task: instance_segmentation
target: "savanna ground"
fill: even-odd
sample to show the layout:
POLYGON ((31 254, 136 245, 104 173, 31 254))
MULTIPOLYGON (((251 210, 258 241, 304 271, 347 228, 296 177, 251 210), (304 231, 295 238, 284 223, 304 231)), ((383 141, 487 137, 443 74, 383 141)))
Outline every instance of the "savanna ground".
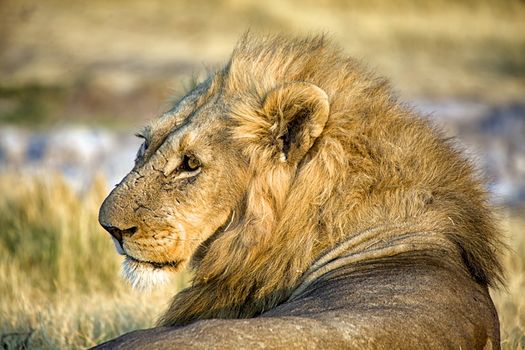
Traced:
MULTIPOLYGON (((257 31, 282 31, 292 33, 328 32, 349 53, 390 78, 404 99, 450 99, 484 101, 491 104, 522 103, 525 93, 525 3, 516 0, 358 1, 328 0, 321 7, 314 1, 257 1, 237 0, 207 2, 200 0, 174 2, 130 0, 126 2, 94 0, 87 6, 82 2, 8 0, 0 2, 0 125, 11 125, 31 129, 50 129, 65 122, 127 129, 136 126, 165 107, 170 94, 180 90, 193 73, 197 74, 225 59, 240 34, 248 28, 257 31)), ((173 293, 188 282, 189 274, 181 274, 166 288, 147 294, 135 293, 119 278, 120 260, 111 241, 97 224, 98 209, 109 188, 103 176, 96 177, 80 191, 72 189, 60 174, 45 169, 29 174, 23 169, 2 169, 0 163, 0 348, 12 349, 21 348, 60 349, 88 347, 133 329, 151 327, 173 293)), ((525 349, 525 217, 523 205, 501 209, 501 222, 511 251, 505 257, 507 288, 493 292, 502 324, 502 344, 504 349, 525 349)))

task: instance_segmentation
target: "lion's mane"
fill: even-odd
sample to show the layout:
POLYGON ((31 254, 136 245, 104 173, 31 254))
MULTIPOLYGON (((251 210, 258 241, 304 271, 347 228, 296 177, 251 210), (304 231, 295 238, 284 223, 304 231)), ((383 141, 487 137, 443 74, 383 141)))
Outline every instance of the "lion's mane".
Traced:
POLYGON ((159 323, 166 325, 184 324, 194 320, 208 318, 245 318, 255 316, 274 307, 288 298, 300 282, 301 277, 320 255, 356 233, 375 226, 389 224, 408 224, 422 232, 435 232, 450 240, 457 253, 439 257, 467 269, 480 284, 493 285, 502 280, 502 269, 498 256, 501 246, 500 238, 484 188, 471 163, 465 159, 452 141, 406 106, 399 102, 384 79, 375 77, 354 60, 346 57, 322 35, 300 40, 278 36, 262 38, 246 35, 239 43, 226 66, 212 75, 209 84, 225 103, 233 139, 242 144, 254 177, 227 230, 210 238, 194 258, 195 277, 192 286, 175 296, 171 306, 159 323), (314 84, 325 91, 330 100, 330 114, 324 130, 290 178, 281 166, 277 166, 270 142, 265 133, 274 122, 260 112, 261 103, 270 89, 288 82, 306 82, 314 84))

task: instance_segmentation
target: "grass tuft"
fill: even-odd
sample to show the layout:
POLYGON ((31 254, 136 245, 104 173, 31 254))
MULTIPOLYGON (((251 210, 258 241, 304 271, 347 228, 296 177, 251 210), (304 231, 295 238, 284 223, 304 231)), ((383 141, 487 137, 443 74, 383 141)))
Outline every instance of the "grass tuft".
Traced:
POLYGON ((0 282, 0 349, 36 348, 41 349, 72 349, 89 347, 133 329, 151 327, 174 293, 183 286, 186 277, 182 275, 164 290, 148 294, 133 292, 119 276, 121 258, 116 253, 109 237, 99 226, 97 220, 98 209, 107 192, 103 179, 97 178, 90 187, 81 193, 75 193, 59 175, 44 177, 27 176, 22 174, 0 174, 0 282))

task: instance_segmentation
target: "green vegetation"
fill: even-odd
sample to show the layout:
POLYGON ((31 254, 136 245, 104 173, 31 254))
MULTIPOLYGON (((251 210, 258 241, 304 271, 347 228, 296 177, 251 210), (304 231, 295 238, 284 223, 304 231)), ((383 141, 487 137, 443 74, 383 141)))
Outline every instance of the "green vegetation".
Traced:
POLYGON ((37 86, 35 85, 30 85, 19 88, 13 87, 4 87, 0 88, 0 95, 4 100, 11 101, 11 105, 5 106, 0 115, 0 122, 5 123, 15 123, 29 126, 43 123, 45 119, 51 118, 52 115, 56 115, 56 110, 60 102, 63 101, 65 92, 63 88, 37 86))

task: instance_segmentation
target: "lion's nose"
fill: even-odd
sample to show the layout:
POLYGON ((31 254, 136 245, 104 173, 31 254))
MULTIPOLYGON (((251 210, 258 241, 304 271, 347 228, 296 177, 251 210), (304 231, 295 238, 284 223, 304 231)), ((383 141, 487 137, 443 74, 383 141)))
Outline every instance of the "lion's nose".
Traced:
POLYGON ((131 236, 132 235, 137 231, 137 227, 133 227, 126 229, 121 229, 117 227, 104 224, 100 225, 107 231, 121 244, 122 244, 122 239, 123 235, 127 235, 131 236))

